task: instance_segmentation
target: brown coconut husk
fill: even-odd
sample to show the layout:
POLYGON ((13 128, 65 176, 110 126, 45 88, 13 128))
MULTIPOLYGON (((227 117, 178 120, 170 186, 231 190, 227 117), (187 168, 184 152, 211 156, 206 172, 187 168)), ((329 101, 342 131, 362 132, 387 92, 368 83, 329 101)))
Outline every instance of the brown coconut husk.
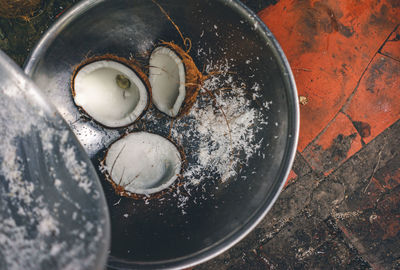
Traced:
POLYGON ((192 58, 189 54, 192 46, 191 39, 184 36, 180 30, 178 26, 160 4, 157 1, 153 0, 151 1, 157 6, 167 19, 174 27, 176 29, 182 40, 183 44, 186 48, 186 50, 183 49, 178 45, 173 42, 161 41, 161 46, 165 46, 168 47, 177 53, 177 54, 182 60, 184 64, 186 76, 185 80, 186 80, 185 86, 186 88, 186 96, 182 106, 177 116, 177 118, 184 116, 188 113, 196 101, 198 94, 201 89, 203 82, 209 77, 203 75, 199 70, 194 62, 192 58))
POLYGON ((184 37, 178 26, 172 19, 169 15, 164 9, 157 1, 153 0, 151 1, 157 6, 167 19, 167 20, 171 22, 171 23, 177 31, 181 38, 184 46, 187 48, 186 52, 188 53, 191 49, 192 45, 191 40, 190 38, 184 37))
MULTIPOLYGON (((171 49, 178 54, 178 55, 182 60, 184 64, 186 77, 186 81, 185 85, 186 89, 186 96, 182 106, 176 118, 182 117, 188 114, 190 110, 195 103, 200 90, 204 89, 207 95, 209 95, 213 100, 217 100, 215 96, 212 92, 205 88, 203 88, 203 84, 209 77, 219 73, 220 72, 212 72, 207 75, 203 75, 199 70, 195 64, 191 56, 179 46, 172 42, 161 41, 161 46, 165 46, 171 49)), ((227 126, 231 147, 230 145, 232 156, 233 157, 232 134, 229 122, 226 116, 225 112, 219 105, 215 104, 217 108, 222 114, 225 120, 227 126)), ((173 120, 171 120, 170 133, 169 137, 171 136, 171 132, 173 124, 173 120)), ((230 163, 231 165, 233 161, 233 158, 231 158, 230 163)))
MULTIPOLYGON (((182 40, 183 44, 186 48, 186 51, 179 46, 172 42, 161 41, 161 44, 168 47, 172 49, 180 56, 184 63, 186 75, 186 95, 183 106, 178 114, 178 117, 181 117, 187 114, 196 101, 199 93, 203 86, 204 81, 208 79, 211 76, 221 73, 217 71, 211 72, 207 75, 203 75, 198 69, 189 53, 192 47, 192 43, 190 38, 184 36, 181 31, 179 27, 164 9, 156 0, 151 0, 160 10, 167 19, 174 27, 180 36, 182 40)), ((224 111, 220 106, 216 104, 217 108, 221 111, 226 123, 229 135, 230 140, 232 157, 229 164, 232 164, 234 153, 233 155, 232 140, 231 129, 228 120, 224 111)), ((212 92, 207 89, 203 88, 207 95, 209 95, 214 101, 216 100, 215 96, 212 92)), ((171 122, 171 126, 170 131, 171 132, 173 122, 171 122)))
MULTIPOLYGON (((202 88, 214 101, 216 99, 215 95, 210 91, 202 87, 205 80, 212 76, 219 73, 217 72, 213 72, 207 75, 203 75, 199 70, 193 60, 191 56, 184 50, 179 46, 172 42, 161 41, 161 45, 168 47, 177 53, 184 63, 186 76, 186 81, 185 85, 186 89, 186 96, 182 106, 179 112, 177 118, 182 117, 189 113, 190 110, 196 101, 199 93, 202 88)), ((218 109, 222 114, 226 122, 229 136, 232 144, 231 130, 230 127, 229 122, 224 111, 220 106, 216 105, 218 109)), ((170 131, 171 132, 173 122, 171 122, 171 126, 170 131)))
MULTIPOLYGON (((134 71, 138 76, 144 84, 148 91, 148 101, 147 105, 142 114, 138 116, 138 117, 134 122, 138 120, 149 107, 151 103, 151 98, 152 94, 151 87, 150 83, 146 74, 142 71, 141 66, 138 62, 132 59, 128 59, 111 54, 105 54, 105 55, 90 57, 85 58, 85 60, 76 66, 71 77, 71 91, 73 98, 77 94, 75 93, 74 84, 75 78, 80 69, 89 64, 94 62, 107 60, 111 60, 122 64, 128 67, 134 71)), ((92 118, 83 108, 75 104, 75 101, 74 103, 79 109, 82 113, 88 116, 100 125, 105 126, 105 125, 100 123, 92 118)), ((116 128, 120 128, 126 127, 132 124, 133 123, 124 126, 116 128)), ((116 127, 107 127, 110 128, 114 128, 116 127)))
MULTIPOLYGON (((123 149, 123 147, 120 152, 117 156, 115 161, 111 168, 111 171, 104 170, 103 174, 104 174, 105 178, 112 186, 116 194, 120 196, 131 198, 137 200, 145 199, 148 200, 160 199, 167 194, 170 194, 184 184, 181 181, 183 178, 182 174, 177 175, 178 179, 168 188, 159 192, 148 195, 138 194, 125 190, 125 186, 119 185, 122 179, 116 182, 111 176, 114 165, 119 156, 123 149)), ((176 143, 169 138, 167 138, 178 150, 180 154, 182 163, 181 164, 181 173, 187 165, 186 155, 184 151, 183 146, 181 146, 176 143)), ((105 167, 105 161, 109 150, 112 144, 108 148, 103 158, 100 163, 103 168, 105 167)), ((117 141, 123 138, 129 134, 127 133, 120 137, 117 141)))
MULTIPOLYGON (((200 72, 189 53, 192 47, 192 43, 190 38, 184 36, 181 31, 179 27, 164 9, 156 0, 151 0, 160 10, 167 19, 174 27, 178 33, 182 40, 183 46, 185 46, 186 50, 183 49, 178 45, 173 42, 161 41, 161 45, 168 47, 174 51, 179 55, 183 62, 185 67, 186 77, 186 96, 182 107, 177 117, 181 117, 187 114, 196 101, 197 97, 199 93, 202 88, 204 81, 210 77, 219 73, 220 72, 212 72, 207 75, 204 75, 200 72)), ((204 89, 208 95, 215 100, 215 96, 211 92, 206 89, 204 89)), ((226 116, 222 108, 219 108, 223 114, 227 123, 229 129, 229 124, 226 118, 226 116)))
POLYGON ((9 18, 28 18, 34 15, 35 11, 39 8, 41 4, 41 0, 0 0, 0 17, 9 18))

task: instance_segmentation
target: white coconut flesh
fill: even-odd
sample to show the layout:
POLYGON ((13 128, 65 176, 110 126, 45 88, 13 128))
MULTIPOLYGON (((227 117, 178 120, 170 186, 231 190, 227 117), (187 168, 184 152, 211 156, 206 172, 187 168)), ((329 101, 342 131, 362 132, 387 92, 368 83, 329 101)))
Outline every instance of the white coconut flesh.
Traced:
POLYGON ((107 153, 105 160, 106 169, 112 180, 116 184, 123 187, 125 191, 137 194, 152 194, 163 190, 167 188, 176 180, 181 169, 181 156, 175 145, 165 138, 155 134, 144 132, 131 133, 112 144, 107 153))
POLYGON ((149 79, 152 89, 152 99, 153 103, 159 110, 172 117, 177 116, 184 100, 186 95, 185 82, 185 69, 184 64, 180 57, 171 49, 166 47, 158 47, 151 53, 149 64, 149 79))
POLYGON ((74 100, 76 105, 82 107, 93 119, 102 124, 109 127, 120 127, 128 125, 136 120, 142 113, 146 107, 148 102, 148 92, 143 82, 134 71, 121 63, 110 60, 101 60, 89 64, 80 69, 77 73, 74 79, 74 100))

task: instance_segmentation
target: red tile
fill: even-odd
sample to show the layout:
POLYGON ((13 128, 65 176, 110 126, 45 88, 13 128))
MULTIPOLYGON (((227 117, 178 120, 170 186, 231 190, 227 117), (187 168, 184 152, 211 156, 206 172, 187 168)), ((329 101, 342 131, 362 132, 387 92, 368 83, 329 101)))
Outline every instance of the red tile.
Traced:
POLYGON ((379 54, 372 60, 373 61, 363 77, 355 94, 348 105, 344 108, 345 112, 349 115, 362 136, 364 141, 368 143, 383 131, 395 122, 400 118, 400 62, 379 54))
POLYGON ((381 50, 382 53, 395 59, 399 61, 400 61, 400 27, 397 27, 396 32, 395 30, 389 38, 387 42, 386 42, 381 50))
POLYGON ((327 175, 339 166, 356 152, 362 148, 361 138, 354 126, 347 116, 340 112, 337 116, 324 132, 302 152, 303 156, 314 169, 327 175))
POLYGON ((361 1, 357 0, 341 1, 332 0, 318 1, 313 0, 303 1, 281 0, 276 4, 267 8, 258 14, 272 31, 282 46, 292 67, 298 88, 299 94, 307 98, 309 102, 301 107, 301 121, 299 147, 299 151, 303 151, 308 144, 317 136, 334 117, 354 90, 361 75, 367 65, 400 20, 400 8, 395 2, 388 0, 377 1, 373 0, 361 1))
POLYGON ((286 188, 287 186, 293 182, 294 182, 297 177, 297 174, 292 170, 291 170, 287 179, 284 187, 286 188))

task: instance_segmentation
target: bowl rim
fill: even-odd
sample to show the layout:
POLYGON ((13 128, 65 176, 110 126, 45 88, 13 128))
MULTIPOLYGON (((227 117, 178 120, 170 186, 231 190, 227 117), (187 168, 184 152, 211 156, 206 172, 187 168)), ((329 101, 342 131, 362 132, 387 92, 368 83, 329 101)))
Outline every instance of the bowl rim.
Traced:
MULTIPOLYGON (((109 211, 107 202, 105 196, 101 193, 102 189, 100 180, 97 176, 95 169, 89 157, 84 155, 86 152, 75 135, 73 131, 54 105, 50 101, 47 97, 33 81, 5 52, 0 49, 0 83, 5 84, 4 88, 0 89, 0 95, 7 100, 13 99, 17 100, 23 98, 26 100, 26 106, 33 110, 34 116, 37 116, 43 120, 47 121, 46 126, 59 132, 66 132, 68 144, 60 143, 71 148, 78 158, 74 161, 81 163, 85 166, 85 175, 92 176, 90 184, 92 191, 86 193, 85 199, 89 198, 93 201, 97 201, 98 207, 97 219, 90 219, 102 227, 102 240, 96 240, 98 245, 97 250, 98 254, 90 254, 103 256, 107 255, 110 246, 111 238, 111 228, 109 211), (16 97, 12 95, 7 96, 4 92, 11 85, 10 89, 18 88, 18 94, 22 93, 24 94, 16 97), (93 195, 88 194, 93 192, 93 195)), ((73 202, 66 192, 64 195, 56 197, 57 199, 53 199, 49 200, 42 191, 44 184, 50 184, 51 179, 57 181, 57 175, 45 177, 47 180, 35 187, 35 192, 29 192, 27 198, 39 199, 45 197, 46 203, 44 210, 50 210, 51 202, 55 205, 66 201, 69 203, 73 202)), ((58 175, 67 186, 74 186, 78 187, 77 179, 73 179, 73 175, 71 171, 70 173, 63 176, 58 175)), ((34 129, 30 128, 26 135, 18 126, 17 130, 21 132, 20 137, 13 137, 22 143, 22 139, 35 135, 34 129)), ((71 246, 56 234, 49 238, 53 245, 62 239, 61 245, 67 247, 69 251, 71 246)), ((42 153, 35 158, 45 155, 49 155, 45 151, 44 145, 29 145, 34 150, 42 153)), ((100 257, 89 266, 95 269, 106 262, 106 258, 100 257)), ((20 167, 22 168, 26 165, 25 161, 20 160, 21 154, 16 153, 14 158, 21 163, 20 167)), ((18 199, 12 203, 17 209, 22 206, 19 204, 25 200, 18 199)), ((34 183, 30 180, 35 177, 27 178, 24 176, 19 180, 26 183, 34 183)), ((23 221, 23 219, 17 220, 14 214, 16 210, 11 210, 10 214, 13 221, 23 221)), ((87 207, 79 207, 82 213, 88 212, 93 209, 87 207)), ((60 261, 54 261, 49 269, 59 266, 60 261)), ((10 266, 7 262, 3 265, 0 259, 0 268, 10 266)), ((63 162, 65 166, 66 158, 58 159, 57 163, 63 162)), ((6 131, 5 136, 0 135, 0 139, 4 139, 9 137, 6 131)), ((56 224, 62 221, 58 215, 55 220, 56 224)), ((33 213, 29 206, 23 211, 33 213)), ((29 226, 24 227, 25 224, 21 224, 29 233, 29 226)), ((17 260, 17 267, 24 267, 17 260)), ((40 128, 34 122, 35 129, 40 128)), ((40 261, 31 261, 32 265, 40 261)), ((0 211, 0 218, 3 218, 2 211, 0 211)), ((41 221, 35 217, 34 222, 41 221)), ((0 174, 0 182, 4 176, 0 174)), ((28 238, 22 240, 25 244, 28 238)), ((17 223, 11 226, 20 226, 17 223)), ((54 134, 50 133, 50 136, 54 137, 54 134)), ((46 237, 39 241, 45 241, 46 237)), ((54 188, 57 186, 54 181, 54 188)), ((19 247, 18 243, 14 248, 19 247)), ((1 154, 0 158, 5 158, 1 154)), ((80 194, 78 198, 83 198, 80 194)), ((28 161, 30 155, 27 155, 28 161)), ((55 153, 53 149, 51 153, 55 153)), ((74 228, 66 228, 71 230, 74 228)), ((48 174, 51 175, 51 170, 48 174)), ((10 247, 13 247, 12 242, 10 247)), ((6 110, 10 109, 8 106, 6 110)), ((57 210, 60 208, 54 208, 57 210)), ((1 196, 3 191, 0 194, 1 196)))
MULTIPOLYGON (((282 74, 288 100, 288 104, 289 132, 284 156, 279 170, 280 174, 275 181, 269 197, 240 228, 209 247, 192 254, 168 260, 149 262, 130 262, 119 259, 115 260, 114 262, 123 264, 142 269, 182 269, 189 268, 209 260, 221 254, 236 244, 248 235, 263 219, 275 203, 281 192, 289 175, 296 154, 298 141, 300 122, 300 116, 297 89, 293 74, 288 61, 283 50, 270 30, 258 16, 244 4, 238 0, 217 0, 232 9, 255 26, 253 29, 263 35, 266 42, 271 48, 282 74)), ((103 2, 111 1, 113 0, 82 0, 67 11, 49 28, 39 41, 31 52, 24 64, 24 70, 27 75, 31 77, 40 60, 44 55, 50 45, 68 24, 91 8, 103 2)), ((111 266, 107 264, 109 267, 117 269, 120 266, 111 266)))

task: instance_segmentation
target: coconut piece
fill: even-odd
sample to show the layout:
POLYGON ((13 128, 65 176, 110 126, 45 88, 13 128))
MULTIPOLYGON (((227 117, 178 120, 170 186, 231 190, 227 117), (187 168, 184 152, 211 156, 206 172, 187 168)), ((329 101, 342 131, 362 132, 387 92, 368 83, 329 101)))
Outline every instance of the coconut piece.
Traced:
POLYGON ((177 45, 171 42, 162 42, 160 46, 154 49, 150 57, 149 78, 153 93, 152 100, 155 106, 161 111, 172 117, 183 116, 188 112, 195 102, 203 81, 203 77, 197 68, 192 58, 181 48, 177 45))
MULTIPOLYGON (((136 66, 131 65, 110 59, 100 57, 85 63, 77 68, 74 73, 71 84, 73 97, 75 104, 81 108, 96 121, 105 126, 114 128, 129 125, 138 119, 147 107, 149 99, 148 92, 150 92, 148 80, 144 73, 136 66)), ((121 58, 114 57, 120 61, 121 58)))
POLYGON ((136 132, 127 135, 113 143, 108 150, 104 161, 109 181, 111 182, 116 191, 119 195, 140 194, 148 195, 159 192, 169 187, 177 178, 180 172, 182 163, 180 153, 173 143, 167 139, 158 135, 146 132, 136 132))
POLYGON ((150 59, 149 76, 149 80, 153 90, 153 95, 152 97, 153 103, 159 110, 172 117, 177 116, 186 95, 185 84, 185 70, 183 62, 180 58, 174 51, 167 47, 157 47, 152 53, 150 59))

